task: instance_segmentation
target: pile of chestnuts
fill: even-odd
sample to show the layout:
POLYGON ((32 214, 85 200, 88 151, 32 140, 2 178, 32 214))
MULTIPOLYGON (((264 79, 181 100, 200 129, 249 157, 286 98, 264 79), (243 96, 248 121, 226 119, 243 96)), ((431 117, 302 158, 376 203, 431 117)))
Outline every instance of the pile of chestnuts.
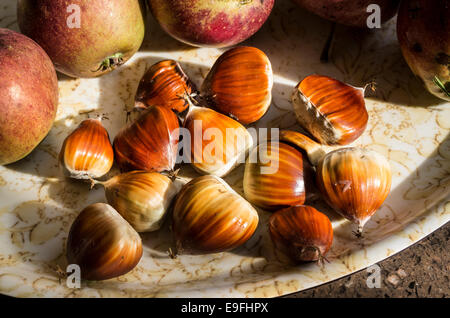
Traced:
POLYGON ((66 177, 91 181, 91 185, 103 185, 107 203, 99 203, 86 207, 78 216, 71 227, 67 243, 68 262, 80 265, 82 277, 89 280, 105 280, 127 273, 138 264, 142 255, 142 242, 138 232, 158 231, 170 210, 176 253, 212 253, 232 250, 251 238, 258 226, 259 216, 254 206, 273 212, 269 220, 268 231, 276 249, 290 257, 294 262, 323 261, 333 242, 333 229, 329 217, 304 203, 309 193, 319 191, 330 207, 357 225, 360 236, 364 225, 381 205, 389 193, 391 182, 389 164, 380 154, 357 148, 342 148, 327 154, 321 145, 346 145, 358 138, 364 131, 368 121, 363 89, 359 89, 325 76, 314 75, 306 77, 295 89, 292 102, 298 122, 312 137, 292 131, 281 131, 280 140, 272 140, 256 145, 246 126, 259 120, 268 111, 272 97, 273 76, 270 60, 261 50, 251 47, 235 47, 221 55, 210 70, 199 90, 175 60, 164 60, 150 67, 141 80, 136 93, 134 110, 139 116, 119 132, 112 142, 100 119, 86 119, 65 139, 59 157, 60 165, 66 177), (194 169, 202 175, 181 186, 176 182, 179 153, 181 128, 191 134, 190 147, 183 147, 184 154, 194 169), (222 179, 241 162, 246 162, 243 180, 244 198, 236 192, 222 179), (110 170, 115 162, 122 173, 107 180, 100 181, 110 170), (228 138, 204 138, 210 128, 220 132, 228 138), (272 173, 263 173, 265 167, 275 161, 278 169, 272 173), (215 151, 207 152, 213 143, 215 151), (201 143, 193 142, 200 137, 201 143))

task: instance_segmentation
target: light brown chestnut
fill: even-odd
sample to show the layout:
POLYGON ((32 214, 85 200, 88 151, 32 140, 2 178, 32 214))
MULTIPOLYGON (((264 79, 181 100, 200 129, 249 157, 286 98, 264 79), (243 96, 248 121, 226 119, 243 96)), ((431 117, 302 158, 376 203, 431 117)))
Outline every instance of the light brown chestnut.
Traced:
POLYGON ((251 151, 246 163, 243 182, 243 186, 246 199, 253 204, 268 210, 274 210, 290 206, 299 205, 304 204, 307 190, 305 190, 314 184, 314 173, 305 156, 299 151, 293 147, 284 143, 271 141, 259 145, 251 151))
POLYGON ((85 208, 78 216, 72 224, 67 241, 67 259, 69 264, 75 264, 80 266, 81 274, 82 278, 88 280, 106 280, 126 274, 134 268, 140 260, 143 252, 141 239, 137 232, 122 217, 116 210, 109 205, 102 203, 96 203, 85 208))
POLYGON ((322 159, 317 167, 317 183, 318 187, 328 203, 332 207, 344 217, 357 224, 358 227, 357 234, 361 235, 364 225, 370 218, 381 206, 389 194, 391 186, 391 172, 389 164, 383 156, 373 151, 359 148, 342 148, 329 153, 322 159))
POLYGON ((322 194, 329 205, 343 216, 358 225, 357 235, 361 235, 364 225, 383 203, 389 194, 392 180, 391 172, 389 163, 382 155, 370 150, 352 147, 338 149, 325 154, 321 146, 302 134, 292 131, 280 131, 280 140, 288 142, 303 149, 307 152, 311 162, 316 166, 316 184, 322 194))
POLYGON ((114 154, 107 130, 103 126, 100 119, 86 119, 64 140, 59 156, 59 163, 65 175, 72 178, 81 179, 98 178, 108 173, 112 166, 114 161, 114 154))
POLYGON ((190 96, 198 94, 195 86, 184 72, 179 63, 173 60, 163 60, 153 65, 146 71, 139 84, 135 98, 135 108, 146 108, 149 106, 163 106, 172 110, 177 113, 181 113, 188 109, 189 105, 183 97, 186 94, 190 96))
POLYGON ((225 176, 239 164, 245 162, 245 157, 249 150, 253 145, 253 141, 252 137, 245 127, 238 122, 229 117, 208 108, 192 106, 183 125, 188 130, 191 140, 191 156, 190 160, 194 168, 201 173, 215 175, 219 177, 225 176))
POLYGON ((122 174, 103 182, 94 181, 95 184, 100 184, 104 186, 106 198, 109 204, 117 210, 122 216, 138 232, 149 232, 157 230, 160 228, 169 207, 179 188, 170 178, 159 173, 140 171, 134 171, 122 174))
POLYGON ((196 178, 187 183, 179 193, 175 202, 173 213, 173 229, 178 252, 184 251, 191 252, 209 253, 227 251, 242 245, 252 236, 258 224, 258 213, 249 203, 238 194, 223 180, 215 176, 208 175, 196 178))
POLYGON ((116 161, 122 171, 141 170, 158 172, 167 171, 172 171, 175 165, 178 151, 179 131, 179 124, 178 119, 174 112, 167 108, 162 106, 151 106, 142 113, 133 123, 122 129, 114 139, 114 151, 116 161))
POLYGON ((329 77, 320 75, 310 75, 300 82, 295 89, 292 96, 292 104, 299 124, 304 128, 322 144, 335 145, 335 144, 344 145, 351 143, 359 137, 364 131, 367 125, 368 119, 368 114, 365 106, 364 93, 364 89, 354 87, 329 77))
POLYGON ((260 119, 267 111, 271 103, 273 82, 273 74, 271 64, 265 53, 256 48, 243 46, 234 48, 227 51, 219 57, 208 74, 201 88, 201 94, 214 109, 237 120, 243 124, 250 124, 260 119))
POLYGON ((332 225, 328 217, 314 208, 309 206, 296 206, 280 210, 271 215, 269 221, 269 233, 275 248, 291 258, 293 262, 301 262, 316 261, 323 262, 325 256, 331 247, 333 240, 333 230, 332 225))

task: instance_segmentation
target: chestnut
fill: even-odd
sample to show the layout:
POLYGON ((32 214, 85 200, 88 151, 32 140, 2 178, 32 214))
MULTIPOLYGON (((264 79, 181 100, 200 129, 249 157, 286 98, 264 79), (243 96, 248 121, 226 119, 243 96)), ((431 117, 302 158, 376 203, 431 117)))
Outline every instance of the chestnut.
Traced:
POLYGON ((78 216, 72 224, 67 241, 67 259, 69 264, 75 264, 80 266, 81 274, 82 278, 88 280, 106 280, 126 274, 134 268, 140 260, 143 252, 141 239, 137 232, 123 218, 117 211, 108 204, 100 203, 96 203, 85 208, 78 216))
POLYGON ((99 178, 109 172, 113 164, 114 158, 114 154, 107 130, 102 126, 100 117, 97 119, 90 119, 84 120, 64 141, 59 156, 59 164, 62 169, 64 174, 68 177, 79 179, 99 178))
POLYGON ((178 152, 179 130, 179 124, 178 119, 174 112, 167 108, 162 106, 152 106, 147 109, 138 117, 136 121, 122 129, 115 138, 113 144, 116 161, 122 172, 137 170, 141 170, 157 172, 168 171, 172 171, 175 165, 178 152))
POLYGON ((306 189, 314 183, 314 173, 305 156, 299 151, 293 147, 284 143, 269 141, 254 148, 247 159, 244 173, 243 186, 246 199, 250 202, 264 209, 273 210, 295 205, 302 205, 305 201, 306 193, 306 189))
POLYGON ((163 60, 151 66, 145 73, 140 81, 135 98, 135 108, 146 108, 154 105, 167 107, 177 113, 181 113, 188 109, 189 105, 183 97, 186 93, 189 97, 198 93, 194 83, 190 80, 181 67, 179 63, 173 60, 163 60))
POLYGON ((333 230, 332 225, 328 217, 314 208, 309 206, 296 206, 280 210, 271 215, 269 219, 269 231, 271 239, 276 249, 289 256, 291 260, 297 263, 301 262, 316 261, 323 262, 326 254, 330 249, 333 241, 333 230))
POLYGON ((214 109, 235 119, 245 125, 255 122, 261 118, 267 111, 271 103, 272 98, 273 76, 271 64, 266 54, 257 48, 241 46, 231 49, 222 54, 215 63, 205 79, 201 88, 201 94, 214 109))
POLYGON ((208 175, 193 179, 182 188, 175 202, 173 212, 173 228, 178 254, 184 251, 195 253, 213 253, 231 250, 245 243, 253 234, 257 227, 259 219, 257 211, 243 198, 238 194, 223 180, 215 176, 208 175))
POLYGON ((344 145, 351 143, 359 137, 364 132, 368 122, 368 113, 365 106, 364 93, 364 89, 354 87, 329 77, 320 75, 310 75, 300 82, 295 89, 292 96, 292 102, 297 119, 300 125, 322 144, 333 145, 337 144, 344 145))

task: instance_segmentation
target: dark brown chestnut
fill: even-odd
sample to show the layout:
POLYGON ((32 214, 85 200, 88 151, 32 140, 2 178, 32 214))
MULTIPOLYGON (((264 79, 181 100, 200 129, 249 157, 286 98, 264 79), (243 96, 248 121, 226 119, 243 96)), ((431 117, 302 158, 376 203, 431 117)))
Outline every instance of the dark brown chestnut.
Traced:
POLYGON ((162 106, 151 106, 141 114, 135 122, 122 129, 115 138, 113 144, 116 161, 122 171, 141 170, 157 172, 168 171, 172 171, 175 165, 178 151, 179 131, 179 122, 177 116, 169 109, 162 106))
POLYGON ((195 86, 184 72, 179 63, 173 60, 163 60, 153 65, 146 71, 139 84, 135 99, 135 108, 145 108, 156 105, 163 106, 172 110, 177 113, 181 113, 188 109, 189 104, 184 97, 186 95, 190 96, 198 94, 195 86))
POLYGON ((70 264, 75 264, 80 266, 81 274, 82 278, 88 280, 106 280, 126 274, 134 268, 140 260, 143 252, 141 239, 137 232, 130 225, 114 208, 107 204, 101 203, 96 203, 85 208, 77 217, 71 227, 67 242, 67 259, 70 264))
POLYGON ((269 222, 269 229, 270 235, 276 249, 288 256, 295 262, 316 261, 323 262, 324 257, 331 247, 333 239, 333 232, 332 225, 328 217, 314 208, 309 206, 296 206, 280 210, 271 215, 269 222))

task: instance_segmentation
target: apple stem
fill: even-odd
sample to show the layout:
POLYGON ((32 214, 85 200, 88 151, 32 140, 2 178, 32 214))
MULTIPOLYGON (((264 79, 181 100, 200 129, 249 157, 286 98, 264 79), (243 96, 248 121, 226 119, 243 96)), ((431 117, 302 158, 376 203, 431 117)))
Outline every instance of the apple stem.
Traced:
POLYGON ((441 80, 440 80, 438 76, 434 76, 433 82, 444 92, 444 94, 448 96, 449 97, 450 97, 450 93, 446 86, 446 85, 443 84, 441 80))
POLYGON ((119 52, 112 55, 103 60, 99 67, 95 72, 100 71, 106 71, 110 69, 114 69, 119 66, 123 64, 124 64, 123 55, 124 54, 119 52))

